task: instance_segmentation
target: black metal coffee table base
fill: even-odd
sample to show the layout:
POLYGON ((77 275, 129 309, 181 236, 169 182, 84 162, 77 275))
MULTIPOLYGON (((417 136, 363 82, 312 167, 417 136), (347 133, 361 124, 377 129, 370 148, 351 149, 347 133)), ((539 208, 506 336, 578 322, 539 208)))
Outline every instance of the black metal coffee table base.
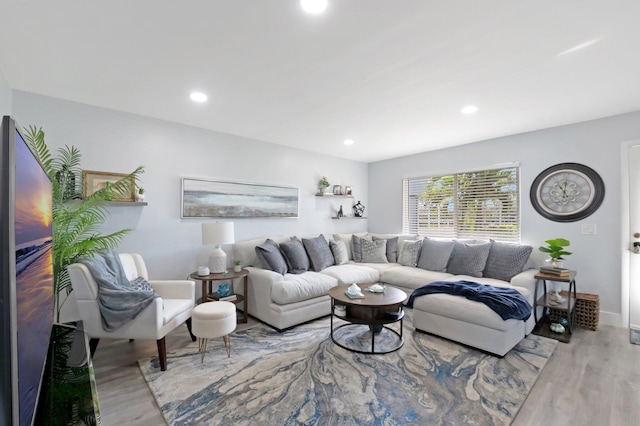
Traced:
MULTIPOLYGON (((333 323, 333 313, 331 316, 331 340, 337 345, 346 350, 363 354, 370 354, 374 355, 381 354, 386 354, 397 351, 399 349, 404 345, 404 339, 402 336, 404 312, 402 312, 400 318, 389 322, 400 322, 400 330, 399 332, 383 324, 377 323, 347 322, 346 324, 342 324, 334 328, 333 323), (367 325, 371 336, 371 350, 369 351, 349 346, 338 337, 335 336, 335 332, 343 328, 361 327, 367 325), (387 330, 392 333, 397 337, 397 343, 394 347, 376 350, 376 336, 379 336, 383 330, 387 330), (378 329, 380 331, 374 331, 378 329)), ((347 320, 348 319, 336 316, 336 318, 347 320)))

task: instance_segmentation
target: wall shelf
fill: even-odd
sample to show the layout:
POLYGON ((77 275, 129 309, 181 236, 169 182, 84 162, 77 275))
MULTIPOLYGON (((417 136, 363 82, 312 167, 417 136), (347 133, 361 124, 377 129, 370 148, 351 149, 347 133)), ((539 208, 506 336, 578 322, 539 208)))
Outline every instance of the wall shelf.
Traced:
POLYGON ((323 195, 317 194, 314 196, 321 198, 348 198, 352 199, 355 197, 352 195, 335 195, 331 194, 323 195))
POLYGON ((147 206, 148 204, 147 202, 125 201, 105 201, 103 202, 107 205, 114 206, 147 206))
POLYGON ((346 217, 333 217, 331 218, 335 220, 350 219, 367 219, 367 217, 358 217, 352 216, 354 217, 348 216, 344 216, 346 217))

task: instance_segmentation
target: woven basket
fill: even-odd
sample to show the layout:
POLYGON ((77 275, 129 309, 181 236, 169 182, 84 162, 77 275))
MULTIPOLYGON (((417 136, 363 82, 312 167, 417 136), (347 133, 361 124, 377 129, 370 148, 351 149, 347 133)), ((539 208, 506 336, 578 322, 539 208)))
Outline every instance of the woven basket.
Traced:
MULTIPOLYGON (((576 326, 582 328, 595 331, 597 328, 599 321, 599 312, 600 304, 598 295, 583 293, 576 293, 577 300, 575 304, 576 318, 576 326)), ((566 312, 552 308, 550 308, 549 318, 553 321, 560 317, 566 317, 566 312)), ((567 297, 567 291, 563 291, 560 293, 563 297, 567 297)))

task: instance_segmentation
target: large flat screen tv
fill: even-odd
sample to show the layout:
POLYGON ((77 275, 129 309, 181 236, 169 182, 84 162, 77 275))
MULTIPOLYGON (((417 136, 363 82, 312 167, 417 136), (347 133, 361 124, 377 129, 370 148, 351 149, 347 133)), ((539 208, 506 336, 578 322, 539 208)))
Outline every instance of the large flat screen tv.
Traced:
POLYGON ((0 238, 2 242, 0 257, 0 372, 0 424, 13 425, 33 425, 53 321, 52 229, 52 183, 41 165, 26 143, 19 128, 11 117, 4 116, 1 123, 0 176, 0 238))

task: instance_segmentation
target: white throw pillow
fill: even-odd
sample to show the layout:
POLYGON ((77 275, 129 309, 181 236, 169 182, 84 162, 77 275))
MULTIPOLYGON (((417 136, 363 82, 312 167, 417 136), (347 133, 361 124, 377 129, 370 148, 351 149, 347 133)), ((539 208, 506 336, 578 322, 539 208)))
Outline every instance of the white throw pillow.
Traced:
POLYGON ((333 240, 330 243, 330 247, 332 252, 334 256, 335 262, 336 265, 340 265, 344 264, 348 262, 348 253, 346 245, 341 239, 337 241, 333 240))

